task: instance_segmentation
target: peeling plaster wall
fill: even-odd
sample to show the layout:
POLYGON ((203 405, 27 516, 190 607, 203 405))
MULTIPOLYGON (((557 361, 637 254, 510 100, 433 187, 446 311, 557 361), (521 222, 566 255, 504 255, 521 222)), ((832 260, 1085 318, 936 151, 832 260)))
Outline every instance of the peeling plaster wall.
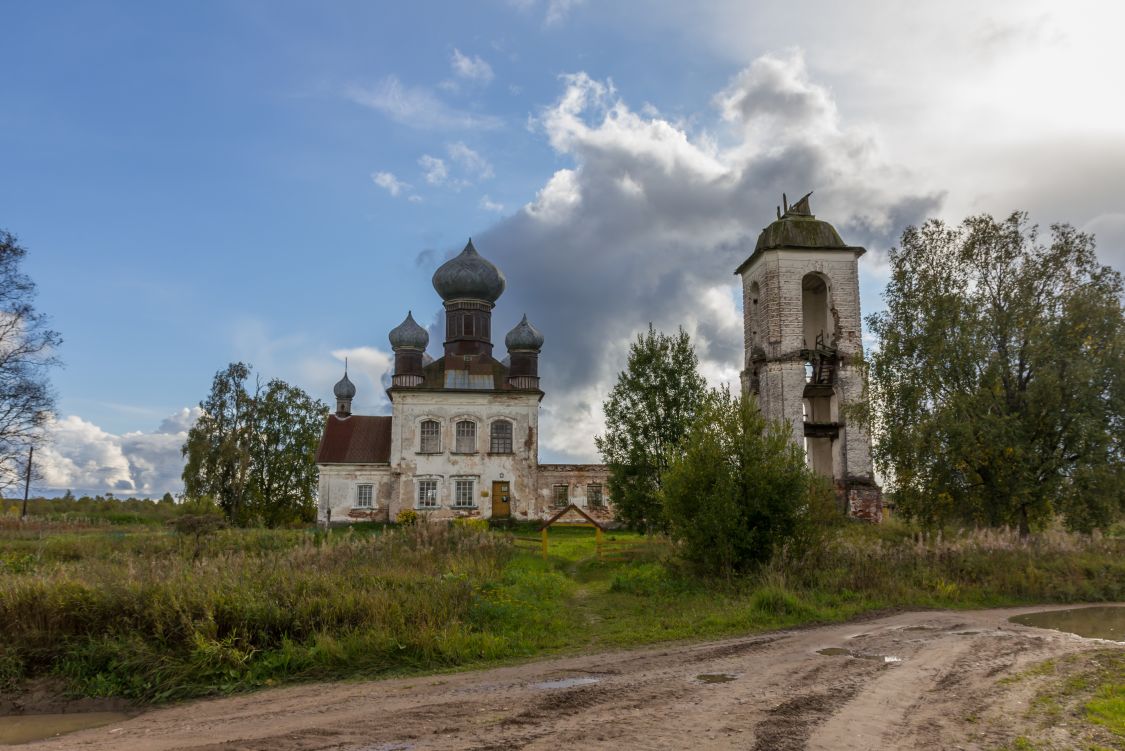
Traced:
POLYGON ((561 508, 554 501, 555 485, 564 485, 568 486, 568 502, 580 507, 597 520, 611 523, 614 519, 614 512, 608 493, 608 482, 609 472, 606 465, 574 465, 546 464, 539 466, 538 479, 538 491, 535 507, 529 510, 534 518, 547 519, 561 508), (588 488, 592 482, 602 486, 603 507, 589 506, 588 488))
POLYGON ((509 482, 513 518, 528 518, 527 510, 535 504, 539 392, 414 391, 407 389, 391 390, 393 405, 391 468, 395 478, 396 493, 391 505, 391 519, 403 508, 417 509, 434 519, 492 516, 492 482, 509 482), (490 425, 500 418, 512 423, 512 454, 490 453, 490 425), (477 425, 475 451, 467 453, 456 453, 456 423, 462 420, 471 420, 477 425), (439 453, 421 453, 420 425, 426 419, 436 420, 441 427, 439 453), (475 505, 470 508, 454 507, 454 483, 457 478, 474 480, 475 505), (437 480, 437 509, 421 508, 417 501, 417 482, 421 479, 437 480))
POLYGON ((327 511, 331 508, 331 522, 336 523, 359 521, 387 521, 390 503, 394 487, 389 466, 385 464, 319 464, 318 502, 318 521, 322 523, 327 520, 327 511), (361 484, 373 484, 372 508, 361 508, 356 505, 357 487, 361 484))

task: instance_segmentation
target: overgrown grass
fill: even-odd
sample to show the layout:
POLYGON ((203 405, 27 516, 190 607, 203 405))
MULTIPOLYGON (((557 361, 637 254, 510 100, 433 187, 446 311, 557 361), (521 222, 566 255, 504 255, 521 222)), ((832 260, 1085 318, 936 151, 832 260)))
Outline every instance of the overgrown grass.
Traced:
POLYGON ((905 527, 848 525, 835 530, 825 548, 801 558, 779 556, 755 576, 719 581, 700 580, 679 564, 669 543, 621 531, 606 535, 618 552, 605 561, 597 558, 591 529, 551 529, 549 558, 510 543, 510 535, 467 526, 422 525, 400 529, 373 526, 325 534, 308 530, 223 530, 206 539, 197 562, 192 543, 159 526, 86 527, 59 519, 0 526, 0 681, 12 686, 29 677, 55 674, 78 693, 154 701, 243 690, 290 680, 382 675, 470 666, 563 651, 639 644, 668 639, 713 637, 809 623, 843 620, 871 610, 893 607, 975 607, 1046 601, 1125 600, 1125 559, 1123 541, 1055 532, 1024 541, 1009 533, 975 532, 922 540, 905 527))

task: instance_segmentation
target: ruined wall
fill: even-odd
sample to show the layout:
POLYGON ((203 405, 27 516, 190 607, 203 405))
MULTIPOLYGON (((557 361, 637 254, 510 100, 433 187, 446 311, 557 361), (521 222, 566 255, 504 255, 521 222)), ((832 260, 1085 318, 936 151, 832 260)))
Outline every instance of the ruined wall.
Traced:
POLYGON ((555 504, 555 485, 567 485, 567 502, 578 506, 600 522, 612 522, 614 518, 612 503, 608 493, 608 482, 609 472, 606 465, 594 464, 543 464, 538 467, 538 490, 534 504, 527 509, 530 518, 546 519, 559 511, 566 504, 555 504), (591 484, 601 485, 603 503, 600 507, 590 505, 589 488, 591 484))
POLYGON ((494 481, 510 482, 513 518, 526 518, 524 510, 533 505, 537 490, 536 479, 539 392, 409 391, 392 391, 393 409, 391 468, 395 478, 395 490, 391 505, 391 519, 401 508, 412 508, 424 512, 432 519, 463 517, 492 517, 491 489, 494 481), (497 454, 490 451, 490 424, 499 418, 512 423, 512 453, 497 454), (441 427, 440 452, 421 453, 420 424, 427 419, 436 420, 441 427), (456 452, 456 422, 469 419, 477 425, 474 451, 456 452), (475 501, 472 507, 456 507, 454 503, 455 482, 458 478, 473 480, 475 501), (435 480, 437 484, 437 509, 419 505, 417 491, 419 480, 435 480))

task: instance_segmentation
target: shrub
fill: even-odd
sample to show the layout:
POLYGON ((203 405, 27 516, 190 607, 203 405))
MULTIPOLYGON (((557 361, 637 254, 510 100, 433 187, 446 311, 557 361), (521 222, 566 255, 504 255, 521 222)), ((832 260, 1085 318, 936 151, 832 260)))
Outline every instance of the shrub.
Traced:
POLYGON ((784 548, 792 555, 816 545, 822 519, 829 517, 833 501, 827 484, 809 470, 799 448, 792 443, 788 426, 767 421, 752 398, 733 397, 727 389, 709 392, 687 434, 679 454, 673 457, 662 479, 664 504, 671 526, 671 536, 681 543, 682 556, 705 573, 729 575, 758 567, 784 548))
POLYGON ((403 526, 411 526, 416 524, 419 519, 419 514, 413 509, 406 508, 399 511, 396 515, 395 520, 396 524, 403 526))

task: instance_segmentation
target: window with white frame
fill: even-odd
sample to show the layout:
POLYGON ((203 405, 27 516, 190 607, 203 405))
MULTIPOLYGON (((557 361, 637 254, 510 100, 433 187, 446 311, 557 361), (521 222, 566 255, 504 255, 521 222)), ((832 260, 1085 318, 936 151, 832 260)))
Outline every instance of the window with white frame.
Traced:
POLYGON ((434 420, 424 420, 420 426, 420 453, 440 453, 440 423, 434 420))
POLYGON ((560 507, 568 505, 569 501, 569 486, 565 484, 556 484, 553 488, 553 506, 560 507))
POLYGON ((454 480, 454 506, 463 508, 475 506, 475 481, 471 478, 458 478, 454 480))
POLYGON ((418 508, 438 508, 438 481, 435 479, 422 479, 417 481, 417 504, 418 508))
POLYGON ((373 508, 373 484, 358 484, 356 487, 356 492, 355 507, 360 508, 373 508))
POLYGON ((470 420, 463 420, 456 423, 456 451, 459 453, 474 453, 476 450, 476 423, 470 420))
POLYGON ((512 453, 513 448, 512 433, 512 423, 506 420, 497 420, 491 423, 490 448, 490 453, 498 453, 508 454, 512 453))
POLYGON ((587 505, 592 508, 599 508, 604 506, 603 488, 600 483, 589 483, 587 486, 587 505))

